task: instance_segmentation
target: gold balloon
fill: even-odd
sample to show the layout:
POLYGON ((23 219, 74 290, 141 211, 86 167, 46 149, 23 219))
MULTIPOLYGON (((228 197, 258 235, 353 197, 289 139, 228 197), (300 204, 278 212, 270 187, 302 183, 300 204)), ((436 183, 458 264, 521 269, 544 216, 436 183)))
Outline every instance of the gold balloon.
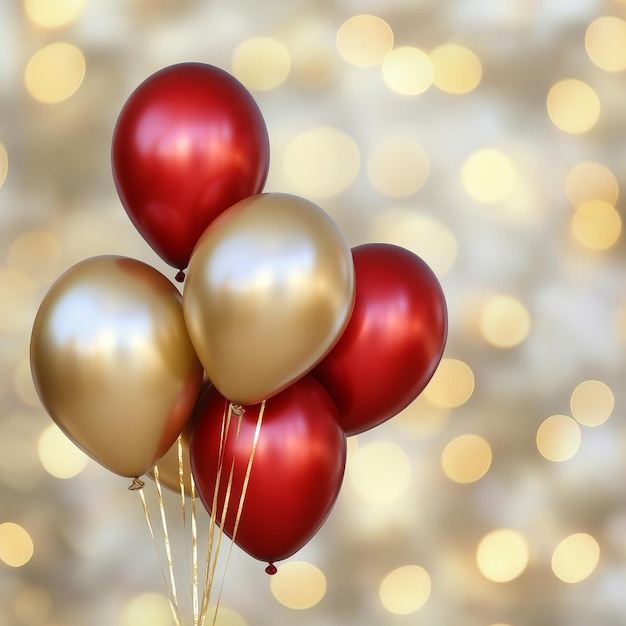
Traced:
POLYGON ((189 338, 184 320, 180 293, 166 277, 148 265, 130 258, 115 256, 101 256, 82 261, 65 272, 50 289, 42 301, 34 323, 31 339, 31 367, 34 383, 41 402, 57 425, 85 452, 105 467, 121 476, 136 477, 148 472, 177 438, 191 414, 201 386, 203 371, 189 338))
POLYGON ((243 405, 253 405, 278 393, 312 369, 331 349, 343 332, 353 309, 355 289, 353 260, 347 240, 333 219, 321 208, 312 202, 289 194, 266 193, 247 198, 232 206, 212 223, 201 236, 191 257, 183 295, 183 310, 192 342, 209 378, 220 393, 231 401, 243 405))

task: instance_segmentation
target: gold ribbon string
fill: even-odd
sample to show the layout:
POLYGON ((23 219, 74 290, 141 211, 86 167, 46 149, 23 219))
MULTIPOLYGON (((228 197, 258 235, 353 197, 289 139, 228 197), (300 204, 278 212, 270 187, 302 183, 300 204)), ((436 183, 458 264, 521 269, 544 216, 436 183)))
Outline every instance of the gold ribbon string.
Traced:
POLYGON ((250 455, 247 466, 239 502, 230 546, 224 570, 219 592, 212 624, 215 626, 217 622, 217 618, 223 589, 226 577, 226 573, 229 565, 243 509, 244 501, 246 495, 254 457, 257 446, 266 405, 265 399, 260 407, 250 455))
POLYGON ((217 517, 217 503, 219 486, 221 482, 221 477, 223 466, 226 436, 229 430, 232 413, 232 404, 225 400, 221 426, 220 441, 217 472, 209 523, 209 528, 206 559, 204 574, 204 581, 201 608, 199 618, 199 623, 203 626, 208 605, 212 583, 209 578, 211 567, 211 561, 213 554, 213 545, 215 529, 217 517))
MULTIPOLYGON (((183 531, 185 539, 185 548, 188 572, 191 572, 190 579, 190 591, 192 604, 194 611, 194 626, 198 626, 197 617, 197 574, 194 578, 193 574, 197 571, 196 555, 197 553, 197 544, 195 532, 195 511, 192 504, 192 517, 191 521, 192 527, 191 533, 192 535, 191 539, 193 558, 193 570, 190 564, 189 548, 187 540, 187 512, 185 486, 183 446, 182 433, 177 440, 177 450, 178 468, 179 486, 181 501, 181 507, 183 526, 183 531)), ((191 470, 189 467, 190 480, 193 484, 193 478, 191 478, 191 470)))
POLYGON ((179 610, 173 563, 171 549, 167 524, 161 486, 159 476, 158 468, 156 465, 153 470, 154 479, 157 489, 158 501, 162 524, 163 530, 163 535, 168 565, 171 588, 171 593, 174 605, 177 615, 179 610))
MULTIPOLYGON (((210 581, 209 586, 212 589, 213 582, 215 578, 215 574, 219 552, 224 531, 224 527, 230 501, 232 491, 232 487, 236 458, 235 453, 232 459, 226 491, 219 526, 216 548, 211 569, 210 581)), ((237 426, 235 436, 235 443, 237 442, 240 434, 244 411, 240 406, 231 404, 229 410, 238 417, 237 426)), ((205 609, 203 619, 207 615, 205 609)), ((207 600, 207 605, 206 609, 208 610, 208 597, 207 600)))
POLYGON ((181 626, 180 618, 178 610, 177 604, 173 599, 168 585, 166 576, 158 546, 145 496, 143 489, 144 483, 136 477, 128 489, 134 491, 138 491, 139 493, 149 531, 153 541, 157 558, 159 563, 164 584, 167 594, 168 601, 172 614, 176 626, 181 626))
POLYGON ((192 553, 193 605, 194 626, 199 626, 199 590, 198 561, 197 526, 196 519, 196 495, 195 482, 192 474, 190 472, 191 511, 192 543, 192 553))

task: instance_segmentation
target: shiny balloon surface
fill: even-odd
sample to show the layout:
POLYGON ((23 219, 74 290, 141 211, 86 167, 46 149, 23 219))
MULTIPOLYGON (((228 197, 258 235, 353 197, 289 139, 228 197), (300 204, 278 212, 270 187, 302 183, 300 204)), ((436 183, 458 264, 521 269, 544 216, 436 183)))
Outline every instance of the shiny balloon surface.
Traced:
POLYGON ((290 557, 309 541, 323 524, 333 507, 341 487, 346 461, 346 438, 340 426, 338 410, 323 387, 312 376, 306 376, 266 402, 256 447, 253 442, 261 406, 245 407, 241 422, 233 415, 222 447, 222 423, 229 403, 213 387, 204 393, 194 413, 190 442, 190 453, 193 473, 200 496, 207 510, 211 513, 217 486, 217 506, 213 513, 219 522, 227 504, 223 529, 243 550, 258 559, 269 563, 290 557), (245 476, 253 452, 249 482, 245 487, 245 476), (218 481, 219 459, 223 454, 222 471, 218 481), (240 518, 238 514, 242 493, 244 497, 240 518), (232 482, 229 476, 233 467, 232 482))
POLYGON ((391 418, 411 403, 422 391, 434 373, 442 357, 447 337, 447 311, 445 298, 439 281, 428 265, 415 254, 401 247, 388 244, 373 243, 355 247, 353 251, 356 279, 356 297, 354 310, 346 330, 333 349, 314 371, 314 375, 320 380, 336 402, 342 415, 342 424, 347 434, 352 435, 368 430, 391 418))
POLYGON ((217 67, 200 63, 182 63, 164 68, 148 78, 135 89, 120 112, 112 139, 112 165, 115 184, 122 203, 134 225, 153 249, 171 266, 182 269, 187 266, 193 247, 208 224, 225 209, 244 198, 262 191, 269 169, 269 139, 264 119, 253 97, 237 79, 217 67))
POLYGON ((314 367, 333 346, 348 322, 354 304, 354 267, 348 243, 338 226, 324 210, 310 201, 289 194, 267 193, 243 200, 220 216, 203 234, 192 256, 184 289, 183 302, 184 314, 192 341, 209 378, 222 395, 239 404, 251 405, 275 395, 314 367))
POLYGON ((191 414, 201 385, 203 372, 189 338, 184 321, 180 294, 174 285, 155 269, 137 260, 118 256, 102 256, 85 260, 72 267, 55 282, 42 301, 34 323, 31 338, 31 369, 36 389, 42 403, 54 421, 85 452, 105 467, 122 476, 135 477, 147 473, 174 442, 191 414))

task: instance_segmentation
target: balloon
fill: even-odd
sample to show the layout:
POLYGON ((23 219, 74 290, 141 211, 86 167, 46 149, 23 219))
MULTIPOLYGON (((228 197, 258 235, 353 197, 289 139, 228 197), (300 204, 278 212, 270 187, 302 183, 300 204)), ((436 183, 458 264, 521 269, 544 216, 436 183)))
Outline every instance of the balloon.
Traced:
POLYGON ((100 256, 82 261, 65 272, 52 286, 42 301, 33 326, 31 340, 31 370, 36 389, 42 404, 59 427, 86 453, 105 467, 122 476, 137 477, 149 471, 176 439, 189 418, 200 389, 203 371, 189 339, 182 312, 181 297, 175 286, 156 270, 138 260, 117 256, 100 256))
POLYGON ((327 213, 312 202, 289 194, 267 193, 242 200, 222 214, 203 234, 191 258, 183 296, 184 315, 192 342, 209 378, 222 395, 238 404, 253 405, 278 393, 313 368, 332 347, 345 328, 354 304, 354 267, 349 246, 341 230, 327 213))
POLYGON ((356 279, 356 299, 353 313, 344 333, 333 349, 314 371, 314 376, 323 384, 335 401, 342 415, 343 428, 348 435, 354 435, 377 426, 398 413, 414 400, 424 388, 434 373, 442 356, 447 336, 447 311, 443 292, 435 275, 424 261, 408 250, 394 245, 374 243, 355 247, 353 251, 356 279))
POLYGON ((269 142, 266 125, 254 99, 241 83, 221 69, 201 63, 181 63, 160 70, 141 83, 130 96, 120 112, 112 138, 112 165, 114 181, 122 203, 132 222, 147 242, 168 264, 181 269, 186 267, 195 243, 208 224, 225 209, 243 198, 259 193, 263 189, 269 168, 269 142))
MULTIPOLYGON (((238 437, 238 417, 232 416, 223 447, 223 460, 215 516, 217 523, 221 521, 231 468, 234 467, 231 488, 223 530, 229 537, 233 538, 242 491, 245 497, 234 542, 253 557, 270 563, 290 557, 310 540, 323 524, 332 509, 341 487, 346 462, 346 438, 339 424, 338 410, 323 387, 312 376, 305 376, 284 391, 267 401, 252 462, 247 489, 243 492, 244 482, 251 455, 261 405, 245 408, 238 437)), ((203 394, 192 419, 190 450, 192 469, 200 497, 208 511, 212 512, 222 438, 222 423, 229 404, 212 386, 203 394)))

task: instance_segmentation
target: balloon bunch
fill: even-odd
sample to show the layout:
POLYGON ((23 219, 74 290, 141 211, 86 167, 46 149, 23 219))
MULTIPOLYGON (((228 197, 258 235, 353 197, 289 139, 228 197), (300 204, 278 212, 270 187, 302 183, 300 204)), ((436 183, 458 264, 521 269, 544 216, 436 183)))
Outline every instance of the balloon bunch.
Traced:
POLYGON ((208 64, 184 63, 155 72, 132 93, 119 114, 112 141, 112 172, 120 199, 134 226, 159 256, 178 271, 176 279, 185 284, 182 296, 173 282, 143 262, 119 256, 92 257, 72 267, 55 282, 42 301, 31 335, 32 376, 42 404, 59 427, 84 451, 110 471, 133 479, 150 472, 184 497, 197 493, 216 525, 247 553, 270 564, 291 556, 313 537, 329 514, 341 489, 346 459, 346 437, 377 426, 402 410, 423 390, 441 359, 448 329, 445 301, 438 279, 423 260, 401 247, 376 243, 350 248, 341 230, 323 209, 306 199, 283 193, 263 193, 269 166, 269 140, 264 120, 252 96, 233 76, 208 64))

